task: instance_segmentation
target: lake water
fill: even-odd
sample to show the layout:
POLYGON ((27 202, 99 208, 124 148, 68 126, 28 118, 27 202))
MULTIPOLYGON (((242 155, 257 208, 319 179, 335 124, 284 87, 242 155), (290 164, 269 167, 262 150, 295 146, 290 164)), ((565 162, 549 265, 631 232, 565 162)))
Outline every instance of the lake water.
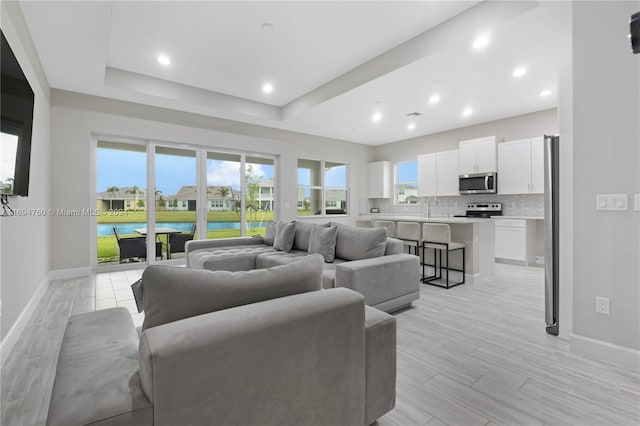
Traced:
MULTIPOLYGON (((146 228, 146 223, 119 223, 115 224, 98 224, 97 236, 113 236, 113 228, 115 227, 121 235, 136 234, 134 229, 139 228, 146 228)), ((208 230, 240 229, 240 222, 208 222, 208 230)), ((176 229, 182 232, 191 232, 192 223, 187 222, 183 223, 175 223, 156 223, 156 228, 163 227, 176 229)), ((266 221, 261 224, 259 222, 256 227, 266 227, 266 221)))

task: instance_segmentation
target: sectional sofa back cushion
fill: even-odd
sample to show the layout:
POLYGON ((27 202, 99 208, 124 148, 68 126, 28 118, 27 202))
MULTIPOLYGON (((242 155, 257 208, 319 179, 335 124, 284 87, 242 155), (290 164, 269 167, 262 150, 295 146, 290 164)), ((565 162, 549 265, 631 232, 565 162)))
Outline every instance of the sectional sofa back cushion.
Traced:
POLYGON ((272 268, 238 272, 197 270, 173 266, 153 265, 146 268, 143 274, 145 317, 142 330, 190 317, 233 307, 321 289, 323 258, 319 255, 309 255, 289 264, 272 268))
POLYGON ((358 228, 341 224, 335 224, 337 227, 337 234, 335 256, 345 260, 358 260, 379 257, 385 255, 386 236, 386 230, 383 228, 358 228))
POLYGON ((309 251, 309 247, 311 232, 314 226, 318 226, 328 228, 331 223, 317 224, 302 222, 296 222, 295 228, 295 236, 293 246, 293 250, 305 251, 309 251))
POLYGON ((273 246, 276 250, 288 252, 292 249, 295 236, 295 229, 296 223, 294 222, 285 223, 281 222, 278 226, 274 241, 273 246))
POLYGON ((313 225, 310 234, 308 252, 321 254, 327 263, 333 263, 335 256, 335 250, 337 234, 337 227, 334 226, 328 227, 313 225))

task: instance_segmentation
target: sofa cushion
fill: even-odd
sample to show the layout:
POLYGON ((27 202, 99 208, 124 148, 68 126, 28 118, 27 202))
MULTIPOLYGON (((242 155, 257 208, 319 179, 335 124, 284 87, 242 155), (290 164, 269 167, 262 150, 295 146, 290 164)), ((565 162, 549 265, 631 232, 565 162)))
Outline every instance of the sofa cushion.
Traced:
POLYGON ((139 375, 138 350, 138 337, 130 314, 127 309, 121 307, 102 310, 71 316, 66 327, 58 361, 55 381, 46 425, 68 425, 103 424, 124 424, 151 425, 153 421, 153 407, 143 392, 139 375))
POLYGON ((336 224, 338 231, 336 243, 336 257, 347 260, 358 260, 379 257, 385 255, 386 231, 384 228, 356 228, 351 226, 340 224, 336 224))
POLYGON ((278 226, 276 235, 274 240, 273 247, 277 250, 289 252, 292 249, 295 236, 295 230, 296 222, 290 222, 288 223, 282 223, 278 226))
POLYGON ((308 252, 321 254, 326 262, 329 263, 333 262, 335 255, 335 251, 337 232, 337 227, 333 226, 328 228, 314 225, 311 230, 309 241, 309 245, 308 252))
POLYGON ((304 258, 290 264, 271 268, 237 272, 197 270, 185 268, 160 265, 153 265, 146 268, 143 274, 145 317, 141 330, 189 317, 232 307, 320 289, 323 260, 320 255, 309 255, 304 258))
POLYGON ((255 269, 255 257, 260 253, 276 251, 271 247, 264 244, 257 244, 255 245, 244 245, 221 247, 216 247, 208 249, 198 249, 189 254, 190 263, 189 267, 195 269, 224 270, 233 271, 248 270, 255 269))
POLYGON ((264 269, 273 267, 277 266, 286 265, 301 259, 309 255, 306 251, 293 250, 289 252, 266 252, 261 254, 256 257, 256 269, 264 269))
POLYGON ((264 237, 263 236, 264 243, 268 245, 273 246, 276 234, 277 234, 278 226, 279 226, 279 222, 275 221, 271 221, 267 223, 267 224, 264 237))

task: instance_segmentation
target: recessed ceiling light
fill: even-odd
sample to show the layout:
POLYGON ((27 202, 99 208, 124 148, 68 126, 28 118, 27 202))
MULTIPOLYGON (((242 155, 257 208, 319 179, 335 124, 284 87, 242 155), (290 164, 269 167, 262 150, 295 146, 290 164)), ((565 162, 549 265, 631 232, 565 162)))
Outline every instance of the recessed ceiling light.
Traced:
POLYGON ((379 122, 382 118, 382 114, 380 112, 376 112, 372 115, 371 120, 374 122, 379 122))
POLYGON ((267 94, 273 92, 274 88, 272 84, 267 82, 268 83, 264 83, 264 84, 262 87, 263 92, 267 94))
POLYGON ((552 92, 549 90, 545 90, 541 91, 539 95, 542 97, 545 97, 551 95, 552 92))
POLYGON ((441 97, 437 94, 433 94, 429 99, 429 103, 434 104, 438 102, 439 102, 440 98, 441 97))
POLYGON ((482 49, 486 47, 489 43, 489 37, 485 34, 476 37, 472 45, 474 49, 482 49))
POLYGON ((409 129, 407 130, 411 130, 415 129, 416 125, 414 123, 410 123, 407 128, 409 129))
POLYGON ((160 64, 165 65, 170 65, 171 63, 171 61, 169 57, 165 55, 159 55, 157 58, 157 60, 160 64))
POLYGON ((515 77, 520 77, 524 76, 527 72, 526 68, 522 67, 519 67, 514 70, 512 74, 515 77))
POLYGON ((465 117, 469 117, 471 114, 472 116, 473 110, 470 108, 466 108, 462 113, 463 116, 465 117))

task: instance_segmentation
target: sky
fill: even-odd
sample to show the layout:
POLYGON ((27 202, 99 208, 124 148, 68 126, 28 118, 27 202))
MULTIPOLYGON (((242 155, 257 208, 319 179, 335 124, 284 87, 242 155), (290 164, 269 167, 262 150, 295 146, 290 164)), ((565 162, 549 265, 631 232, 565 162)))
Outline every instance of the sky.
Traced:
POLYGON ((418 182, 418 174, 417 161, 411 161, 407 162, 398 163, 397 166, 398 182, 418 182))
MULTIPOLYGON (((330 169, 325 172, 325 187, 347 187, 346 166, 338 166, 330 169)), ((311 185, 311 169, 307 168, 298 168, 298 185, 311 185)))
MULTIPOLYGON (((147 188, 146 175, 146 153, 98 148, 97 153, 97 192, 103 192, 110 186, 129 187, 136 185, 142 188, 147 188)), ((156 189, 161 190, 163 195, 175 195, 183 185, 196 185, 196 157, 186 157, 158 154, 155 159, 156 165, 156 189)), ((240 166, 239 162, 235 162, 207 159, 207 184, 218 186, 231 186, 235 189, 239 189, 240 176, 239 174, 240 166)), ((273 178, 274 167, 270 165, 258 164, 253 164, 253 172, 264 180, 273 178)))

